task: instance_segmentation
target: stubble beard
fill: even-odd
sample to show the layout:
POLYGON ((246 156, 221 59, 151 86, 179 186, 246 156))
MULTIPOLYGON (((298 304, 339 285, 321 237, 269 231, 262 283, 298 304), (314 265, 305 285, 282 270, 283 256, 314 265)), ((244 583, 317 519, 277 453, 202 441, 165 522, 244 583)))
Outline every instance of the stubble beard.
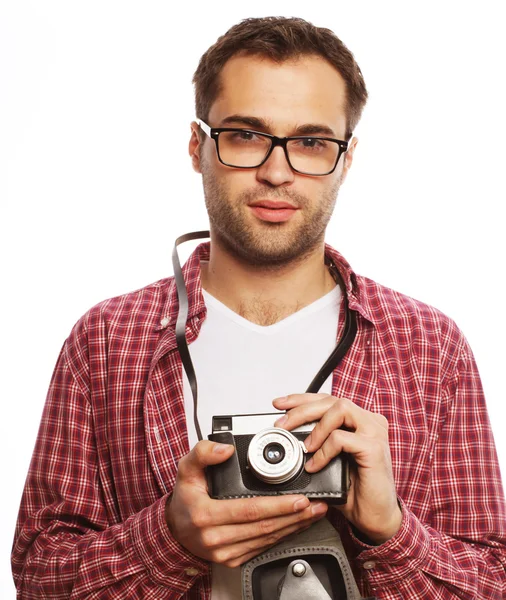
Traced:
POLYGON ((263 187, 243 192, 232 202, 226 186, 217 180, 211 168, 205 163, 201 165, 205 200, 213 236, 222 248, 249 266, 276 270, 302 261, 319 248, 323 244, 326 228, 332 215, 341 182, 340 176, 333 186, 328 189, 318 203, 312 203, 307 197, 285 188, 263 187), (246 218, 247 205, 259 199, 284 200, 289 202, 300 209, 304 219, 298 219, 298 224, 294 227, 290 221, 299 215, 294 215, 288 222, 274 223, 259 221, 250 223, 246 218))

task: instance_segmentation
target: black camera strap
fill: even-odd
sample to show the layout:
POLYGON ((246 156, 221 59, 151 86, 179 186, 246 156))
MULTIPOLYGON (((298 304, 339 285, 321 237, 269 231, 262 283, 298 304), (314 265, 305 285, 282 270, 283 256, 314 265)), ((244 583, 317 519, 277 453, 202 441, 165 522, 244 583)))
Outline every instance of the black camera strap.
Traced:
POLYGON ((328 377, 342 360, 353 343, 357 333, 357 329, 356 312, 349 309, 345 286, 340 273, 336 266, 330 260, 327 265, 332 276, 341 290, 344 309, 345 320, 342 335, 334 349, 313 379, 305 393, 317 393, 328 377))
POLYGON ((196 376, 189 350, 186 337, 186 325, 189 307, 187 290, 183 275, 177 250, 177 247, 182 243, 197 239, 209 238, 211 232, 207 231, 199 231, 185 234, 176 239, 172 254, 172 260, 179 304, 175 331, 177 346, 190 386, 193 398, 194 412, 194 422, 197 435, 199 442, 203 439, 200 426, 198 420, 198 389, 196 376))
MULTIPOLYGON (((209 238, 210 231, 199 231, 185 234, 176 239, 172 254, 172 260, 179 304, 178 313, 175 330, 177 346, 191 388, 194 404, 194 420, 198 441, 203 440, 197 412, 198 406, 198 389, 196 376, 190 354, 186 337, 186 324, 188 316, 188 294, 181 268, 177 248, 180 244, 191 240, 209 238)), ((355 339, 357 331, 356 313, 349 308, 344 283, 336 266, 331 262, 327 262, 331 275, 342 290, 342 300, 344 304, 345 321, 342 334, 336 346, 314 378, 307 389, 306 393, 316 393, 343 358, 355 339)))

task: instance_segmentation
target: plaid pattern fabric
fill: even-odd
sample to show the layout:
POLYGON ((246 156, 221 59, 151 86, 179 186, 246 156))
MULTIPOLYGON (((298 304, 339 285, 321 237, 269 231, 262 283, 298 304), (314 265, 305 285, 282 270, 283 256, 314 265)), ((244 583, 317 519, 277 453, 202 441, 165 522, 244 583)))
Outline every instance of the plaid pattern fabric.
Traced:
MULTIPOLYGON (((175 282, 172 277, 95 306, 77 323, 63 347, 53 375, 21 503, 11 560, 19 599, 177 599, 208 599, 210 594, 209 566, 175 542, 164 521, 164 504, 173 487, 179 459, 189 451, 182 394, 182 370, 174 333, 177 310, 175 282)), ((434 309, 354 274, 342 256, 328 246, 326 251, 343 274, 350 307, 358 313, 357 339, 333 376, 333 395, 347 397, 367 410, 379 412, 388 417, 394 475, 403 512, 402 528, 391 540, 376 548, 361 542, 337 511, 332 515, 351 560, 363 595, 375 595, 380 599, 501 599, 506 597, 506 513, 498 463, 477 368, 468 345, 453 322, 434 309)), ((209 258, 209 244, 201 244, 183 268, 191 302, 186 334, 190 343, 196 338, 207 311, 201 293, 199 260, 209 258)))

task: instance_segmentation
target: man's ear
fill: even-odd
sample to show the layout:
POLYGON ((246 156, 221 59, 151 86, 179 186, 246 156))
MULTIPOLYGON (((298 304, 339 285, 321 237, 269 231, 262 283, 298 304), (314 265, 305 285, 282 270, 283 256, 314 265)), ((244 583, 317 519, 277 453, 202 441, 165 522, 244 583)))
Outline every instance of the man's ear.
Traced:
POLYGON ((200 133, 200 128, 195 121, 191 123, 191 135, 189 143, 189 154, 191 158, 193 168, 197 173, 201 173, 200 159, 201 143, 200 133))
POLYGON ((348 172, 352 165, 355 150, 358 143, 358 138, 353 137, 349 144, 348 150, 346 152, 344 156, 344 164, 342 173, 341 184, 345 181, 348 172))

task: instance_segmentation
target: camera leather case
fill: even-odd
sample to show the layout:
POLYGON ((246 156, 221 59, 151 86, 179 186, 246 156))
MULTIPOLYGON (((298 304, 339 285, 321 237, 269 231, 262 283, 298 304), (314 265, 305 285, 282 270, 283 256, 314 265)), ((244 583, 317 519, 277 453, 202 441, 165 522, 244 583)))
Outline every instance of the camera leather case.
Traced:
MULTIPOLYGON (((309 473, 302 467, 299 473, 291 480, 283 483, 275 483, 263 481, 257 477, 249 465, 247 456, 250 443, 254 436, 250 434, 244 435, 237 435, 229 431, 220 431, 208 436, 210 441, 234 445, 235 451, 229 459, 222 463, 207 467, 207 478, 209 495, 216 499, 222 499, 243 498, 257 496, 276 496, 282 494, 302 494, 311 499, 319 499, 331 504, 346 504, 349 485, 348 461, 346 455, 339 455, 321 470, 315 473, 309 473)), ((302 442, 309 433, 291 433, 302 442)), ((312 453, 305 453, 303 465, 311 458, 312 453)))
POLYGON ((344 600, 375 600, 374 597, 362 598, 355 580, 352 569, 346 554, 339 534, 325 517, 312 525, 308 530, 291 535, 272 547, 243 564, 241 568, 242 580, 242 600, 271 600, 276 597, 281 600, 301 598, 305 600, 327 599, 344 600), (293 567, 296 563, 305 565, 304 572, 295 574, 293 567))

